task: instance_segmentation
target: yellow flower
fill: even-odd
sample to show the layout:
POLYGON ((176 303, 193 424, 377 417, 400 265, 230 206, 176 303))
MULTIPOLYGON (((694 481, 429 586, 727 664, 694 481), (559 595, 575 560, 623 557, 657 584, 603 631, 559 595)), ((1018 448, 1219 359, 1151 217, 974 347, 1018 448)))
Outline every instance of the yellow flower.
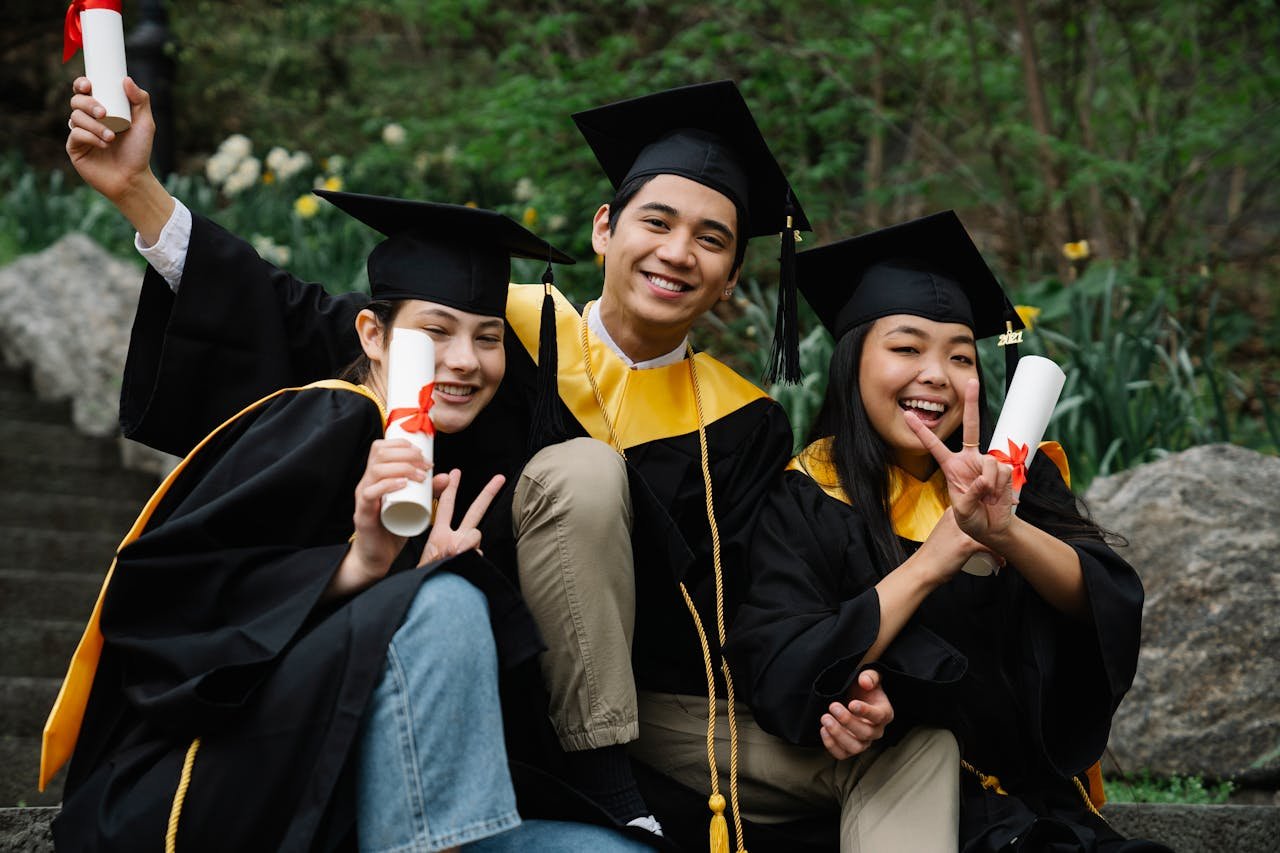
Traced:
POLYGON ((595 265, 598 267, 603 267, 605 261, 605 257, 601 254, 597 253, 595 256, 595 265))
POLYGON ((263 184, 268 185, 273 184, 276 179, 274 173, 269 170, 263 172, 261 180, 263 184))
POLYGON ((478 204, 472 200, 468 200, 470 201, 465 202, 465 206, 469 208, 478 208, 478 204))
POLYGON ((310 194, 305 194, 298 197, 294 203, 294 210, 296 215, 304 219, 313 217, 319 211, 319 202, 317 198, 310 194))
POLYGON ((325 179, 323 183, 323 189, 330 191, 341 191, 343 188, 343 181, 340 176, 334 175, 325 179))
POLYGON ((1064 255, 1068 260, 1075 261, 1086 260, 1090 255, 1090 248, 1087 240, 1082 240, 1075 242, 1065 243, 1062 249, 1064 255))
POLYGON ((1027 330, 1033 330, 1035 322, 1043 311, 1038 307, 1027 305, 1015 305, 1015 309, 1027 330))
POLYGON ((522 222, 526 227, 531 228, 537 224, 538 220, 538 215, 537 210, 531 206, 525 209, 522 215, 522 222))

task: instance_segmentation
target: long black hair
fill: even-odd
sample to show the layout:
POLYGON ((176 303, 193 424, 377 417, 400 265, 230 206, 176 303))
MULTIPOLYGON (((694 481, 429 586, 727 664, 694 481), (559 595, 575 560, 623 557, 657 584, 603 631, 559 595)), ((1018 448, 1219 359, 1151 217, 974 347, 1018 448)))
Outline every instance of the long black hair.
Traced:
MULTIPOLYGON (((889 470, 894 458, 890 447, 873 426, 863 404, 859 380, 860 366, 866 340, 875 320, 854 327, 837 340, 830 362, 827 390, 822 405, 810 431, 808 443, 831 437, 831 458, 841 487, 865 521, 874 554, 887 572, 906 560, 906 551, 892 527, 889 499, 889 470)), ((1102 541, 1107 534, 1090 519, 1086 508, 1067 487, 1053 463, 1038 453, 1028 471, 1028 481, 1020 494, 1018 512, 1023 519, 1061 539, 1084 539, 1102 541)), ((975 366, 979 380, 980 445, 988 447, 995 425, 987 404, 982 369, 975 351, 975 366)), ((953 452, 961 448, 963 428, 958 428, 943 441, 953 452)))

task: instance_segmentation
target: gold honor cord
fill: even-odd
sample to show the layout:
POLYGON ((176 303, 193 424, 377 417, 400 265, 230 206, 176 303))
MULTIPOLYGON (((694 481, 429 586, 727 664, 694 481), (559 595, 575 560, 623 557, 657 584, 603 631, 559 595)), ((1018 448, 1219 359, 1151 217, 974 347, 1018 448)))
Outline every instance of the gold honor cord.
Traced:
POLYGON ((202 740, 198 737, 192 741, 186 753, 178 785, 175 794, 168 822, 165 841, 165 853, 176 853, 176 837, 181 813, 190 783, 195 759, 202 740))
MULTIPOLYGON (((715 751, 716 699, 713 666, 706 634, 700 617, 685 584, 681 582, 679 586, 698 633, 708 685, 708 759, 712 792, 708 804, 713 813, 710 826, 710 853, 728 853, 728 834, 723 813, 726 802, 719 791, 718 770, 715 751)), ((718 640, 722 648, 725 641, 723 606, 723 576, 719 535, 715 516, 704 417, 693 350, 687 345, 687 358, 697 414, 701 467, 706 495, 706 512, 712 535, 718 640)), ((737 784, 738 754, 733 685, 728 665, 721 654, 721 669, 726 681, 728 722, 730 735, 730 803, 735 825, 737 853, 747 853, 744 845, 737 784)), ((580 340, 587 377, 614 448, 626 460, 626 452, 618 436, 595 377, 591 362, 587 319, 593 302, 584 307, 580 323, 580 340)))

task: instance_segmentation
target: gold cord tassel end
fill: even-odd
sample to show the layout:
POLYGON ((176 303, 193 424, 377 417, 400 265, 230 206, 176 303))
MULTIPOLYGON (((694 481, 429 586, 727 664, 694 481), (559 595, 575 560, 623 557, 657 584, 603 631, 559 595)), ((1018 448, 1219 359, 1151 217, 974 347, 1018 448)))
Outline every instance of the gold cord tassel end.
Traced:
POLYGON ((718 793, 712 795, 709 799, 708 804, 713 813, 710 824, 710 853, 729 853, 729 843, 727 823, 723 813, 726 805, 725 798, 718 793))

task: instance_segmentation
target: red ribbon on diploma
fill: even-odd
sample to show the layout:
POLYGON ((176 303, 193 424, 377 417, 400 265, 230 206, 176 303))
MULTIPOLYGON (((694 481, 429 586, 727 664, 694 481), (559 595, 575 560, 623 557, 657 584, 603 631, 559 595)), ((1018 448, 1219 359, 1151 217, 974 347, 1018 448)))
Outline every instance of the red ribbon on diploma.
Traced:
POLYGON ((387 420, 388 424, 407 416, 409 418, 399 425, 405 432, 423 432, 429 437, 433 437, 435 433, 434 425, 429 416, 429 411, 434 402, 432 396, 435 383, 429 383, 420 389, 418 407, 414 408, 400 408, 390 411, 387 420))
POLYGON ((1027 480, 1026 471, 1026 461, 1029 454, 1029 450, 1026 444, 1016 446, 1012 439, 1008 439, 1009 454, 994 449, 989 450, 989 454, 1001 462, 1012 466, 1012 487, 1015 491, 1020 490, 1027 480))
POLYGON ((80 13, 85 10, 92 9, 108 9, 122 15, 122 0, 73 0, 67 11, 64 29, 64 47, 63 62, 68 62, 83 45, 83 35, 80 19, 80 13))

